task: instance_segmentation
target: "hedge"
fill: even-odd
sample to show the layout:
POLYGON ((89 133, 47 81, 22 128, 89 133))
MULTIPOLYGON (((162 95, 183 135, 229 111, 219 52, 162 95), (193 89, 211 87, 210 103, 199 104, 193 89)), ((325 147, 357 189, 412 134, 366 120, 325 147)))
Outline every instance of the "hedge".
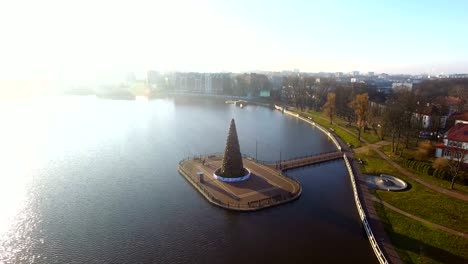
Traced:
MULTIPOLYGON (((412 159, 407 159, 404 163, 406 167, 410 168, 422 173, 441 179, 448 181, 451 181, 452 179, 451 175, 449 170, 445 169, 434 169, 430 163, 418 161, 411 158, 412 159)), ((456 180, 457 183, 464 185, 468 185, 468 175, 466 172, 460 171, 456 180)))

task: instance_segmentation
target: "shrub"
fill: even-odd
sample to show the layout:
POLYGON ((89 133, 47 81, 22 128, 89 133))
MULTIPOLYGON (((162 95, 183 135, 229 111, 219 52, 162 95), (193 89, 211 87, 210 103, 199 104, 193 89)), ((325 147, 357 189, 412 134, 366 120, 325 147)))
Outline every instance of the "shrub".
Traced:
POLYGON ((433 176, 434 171, 435 169, 431 167, 429 167, 427 171, 427 174, 431 176, 433 176))
POLYGON ((423 141, 425 142, 421 142, 418 144, 418 148, 414 153, 414 157, 415 159, 420 161, 427 160, 427 159, 432 151, 432 144, 429 142, 431 141, 423 141))
POLYGON ((433 168, 436 169, 440 169, 447 168, 448 166, 449 161, 447 159, 440 157, 441 158, 437 158, 433 163, 433 168))
MULTIPOLYGON (((418 161, 411 158, 412 159, 408 159, 403 163, 407 167, 413 169, 417 171, 434 177, 440 179, 448 181, 452 181, 452 176, 448 168, 448 160, 444 158, 439 158, 434 161, 432 165, 428 163, 418 161)), ((461 171, 458 175, 456 182, 463 185, 468 185, 468 173, 461 171)))

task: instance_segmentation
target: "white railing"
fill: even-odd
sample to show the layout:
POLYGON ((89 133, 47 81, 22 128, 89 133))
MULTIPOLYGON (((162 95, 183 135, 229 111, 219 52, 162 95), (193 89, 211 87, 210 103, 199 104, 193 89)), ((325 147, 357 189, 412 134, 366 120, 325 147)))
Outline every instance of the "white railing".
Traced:
POLYGON ((358 210, 361 220, 362 223, 364 227, 369 240, 374 251, 378 259, 381 264, 388 264, 388 261, 387 261, 376 240, 370 227, 368 222, 367 217, 362 207, 357 190, 355 179, 355 178, 351 165, 345 153, 343 156, 344 160, 349 174, 352 185, 356 206, 358 210))
POLYGON ((335 145, 339 151, 343 151, 342 150, 341 146, 335 137, 330 132, 320 125, 315 122, 312 121, 307 119, 307 118, 302 117, 298 114, 293 112, 287 111, 289 110, 284 110, 284 113, 298 118, 318 128, 319 129, 329 137, 335 145))
MULTIPOLYGON (((357 190, 355 178, 353 171, 346 154, 343 154, 343 158, 345 162, 350 178, 352 184, 353 192, 357 209, 362 223, 375 254, 381 264, 389 264, 384 254, 381 250, 374 236, 370 226, 367 219, 365 212, 362 207, 357 190)), ((275 106, 279 110, 284 110, 284 113, 298 118, 318 128, 329 137, 340 151, 342 150, 341 146, 334 136, 330 132, 320 125, 307 119, 300 116, 296 113, 288 111, 283 108, 275 106)))

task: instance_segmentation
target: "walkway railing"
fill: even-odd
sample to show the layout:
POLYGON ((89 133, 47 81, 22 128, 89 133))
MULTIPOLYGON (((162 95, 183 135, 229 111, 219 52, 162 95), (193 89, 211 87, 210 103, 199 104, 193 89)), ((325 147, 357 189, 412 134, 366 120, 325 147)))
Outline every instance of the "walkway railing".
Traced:
POLYGON ((384 254, 381 250, 374 236, 367 219, 365 212, 362 207, 359 197, 355 180, 355 177, 351 165, 345 153, 343 156, 344 160, 349 173, 356 205, 360 216, 361 221, 364 227, 369 240, 374 251, 378 259, 381 264, 387 264, 388 262, 384 254))
MULTIPOLYGON (((294 198, 297 198, 298 196, 297 192, 293 193, 289 193, 282 195, 277 195, 271 196, 257 200, 246 203, 234 202, 224 202, 220 200, 215 197, 196 179, 192 178, 188 172, 184 170, 183 166, 181 166, 184 161, 196 159, 201 159, 204 157, 222 157, 220 152, 207 155, 197 155, 190 157, 185 158, 179 162, 179 170, 183 176, 193 184, 206 198, 219 205, 226 208, 231 209, 260 209, 268 207, 284 202, 289 201, 294 198)), ((281 173, 279 175, 283 177, 287 178, 295 182, 299 186, 298 190, 301 190, 299 182, 295 179, 291 177, 287 177, 281 173)), ((235 200, 240 199, 237 197, 231 197, 235 200)), ((248 155, 244 155, 242 156, 249 157, 248 155)))
MULTIPOLYGON (((242 154, 242 157, 249 160, 274 168, 284 170, 304 166, 311 165, 317 163, 335 159, 342 157, 342 152, 330 151, 329 152, 325 152, 307 155, 301 156, 297 156, 293 158, 283 160, 279 160, 272 162, 271 161, 259 160, 251 156, 246 154, 242 154)), ((220 152, 215 152, 217 153, 212 153, 199 155, 195 155, 187 158, 185 160, 189 159, 200 160, 206 158, 221 158, 225 154, 220 152)))
POLYGON ((333 134, 323 127, 315 122, 312 121, 307 118, 303 117, 298 114, 284 109, 284 113, 298 118, 318 128, 319 129, 329 137, 335 145, 339 151, 342 151, 342 148, 338 141, 334 136, 333 134))
POLYGON ((340 152, 326 152, 328 153, 323 153, 306 156, 288 160, 284 160, 279 162, 277 162, 274 164, 265 164, 277 169, 284 170, 296 168, 304 166, 312 165, 318 163, 329 161, 336 159, 341 159, 342 157, 342 153, 340 152))
MULTIPOLYGON (((351 165, 346 155, 347 154, 343 154, 343 158, 345 162, 350 178, 352 184, 353 192, 357 209, 362 223, 375 254, 381 264, 387 264, 389 263, 384 254, 380 248, 374 236, 366 216, 365 212, 362 207, 357 189, 355 178, 351 165)), ((303 117, 298 114, 288 111, 283 108, 278 110, 283 110, 285 113, 298 118, 318 128, 328 136, 335 144, 339 151, 343 151, 342 150, 341 146, 335 137, 327 130, 323 127, 312 121, 303 117)))

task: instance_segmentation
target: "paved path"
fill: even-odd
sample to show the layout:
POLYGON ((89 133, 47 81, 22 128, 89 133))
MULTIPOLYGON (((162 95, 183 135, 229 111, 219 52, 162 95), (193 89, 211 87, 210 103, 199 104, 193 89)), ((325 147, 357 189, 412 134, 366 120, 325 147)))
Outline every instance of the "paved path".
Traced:
MULTIPOLYGON (((408 171, 395 162, 384 153, 377 148, 373 148, 379 156, 386 160, 393 166, 401 173, 411 179, 432 190, 463 201, 468 201, 468 195, 458 192, 447 189, 422 180, 418 177, 412 173, 408 171)), ((384 143, 379 142, 374 144, 371 144, 366 140, 361 137, 361 141, 365 143, 368 146, 375 146, 384 143)), ((357 134, 344 127, 340 125, 342 129, 354 136, 357 137, 357 134)), ((361 149, 362 152, 362 147, 355 150, 361 149)), ((359 151, 355 153, 360 153, 359 151)), ((323 119, 325 118, 319 117, 323 119)))
POLYGON ((401 173, 411 179, 432 190, 446 195, 460 200, 467 201, 468 201, 468 195, 447 189, 427 182, 422 180, 418 177, 412 173, 408 171, 395 162, 384 153, 381 151, 377 149, 375 149, 376 153, 381 157, 391 164, 393 166, 401 173))
POLYGON ((398 213, 420 222, 427 225, 446 232, 450 233, 454 235, 460 236, 466 239, 468 239, 468 234, 448 228, 444 226, 436 224, 421 218, 409 213, 399 209, 375 197, 372 197, 373 200, 382 204, 386 207, 398 213))
POLYGON ((374 207, 373 201, 373 197, 370 193, 366 183, 364 177, 360 171, 356 160, 352 159, 352 163, 351 164, 353 168, 356 183, 361 203, 365 212, 373 234, 378 243, 380 248, 383 252, 388 262, 394 264, 399 263, 403 263, 401 259, 396 250, 392 244, 376 211, 374 207))
POLYGON ((245 158, 243 160, 244 166, 251 171, 251 175, 248 181, 234 182, 225 182, 215 179, 213 174, 217 168, 221 167, 222 156, 217 156, 211 155, 196 159, 183 160, 179 164, 179 171, 209 202, 228 209, 246 211, 252 211, 280 204, 294 200, 300 195, 302 189, 299 183, 291 179, 281 175, 280 171, 268 167, 245 158), (203 173, 202 181, 198 174, 199 172, 203 173))
POLYGON ((375 150, 383 146, 388 145, 391 143, 387 141, 381 141, 373 144, 371 144, 365 143, 368 144, 359 148, 354 149, 354 152, 357 153, 363 153, 369 150, 370 149, 375 150))
MULTIPOLYGON (((358 168, 358 164, 354 160, 353 165, 356 175, 356 180, 363 207, 367 215, 375 237, 379 240, 381 247, 390 263, 400 263, 402 262, 395 249, 391 243, 385 231, 382 223, 375 210, 373 203, 375 201, 380 203, 392 210, 403 215, 432 227, 461 237, 468 238, 467 234, 428 221, 401 210, 375 197, 370 194, 364 180, 363 176, 358 168)), ((405 169, 395 162, 378 148, 391 143, 382 141, 373 144, 362 138, 361 139, 365 146, 350 151, 357 153, 362 153, 372 149, 381 157, 388 162, 404 175, 411 179, 432 190, 463 201, 468 201, 468 195, 446 189, 422 180, 418 177, 405 169)), ((345 131, 357 138, 357 134, 345 127, 337 124, 345 131)), ((326 118, 318 117, 324 119, 326 118)))

